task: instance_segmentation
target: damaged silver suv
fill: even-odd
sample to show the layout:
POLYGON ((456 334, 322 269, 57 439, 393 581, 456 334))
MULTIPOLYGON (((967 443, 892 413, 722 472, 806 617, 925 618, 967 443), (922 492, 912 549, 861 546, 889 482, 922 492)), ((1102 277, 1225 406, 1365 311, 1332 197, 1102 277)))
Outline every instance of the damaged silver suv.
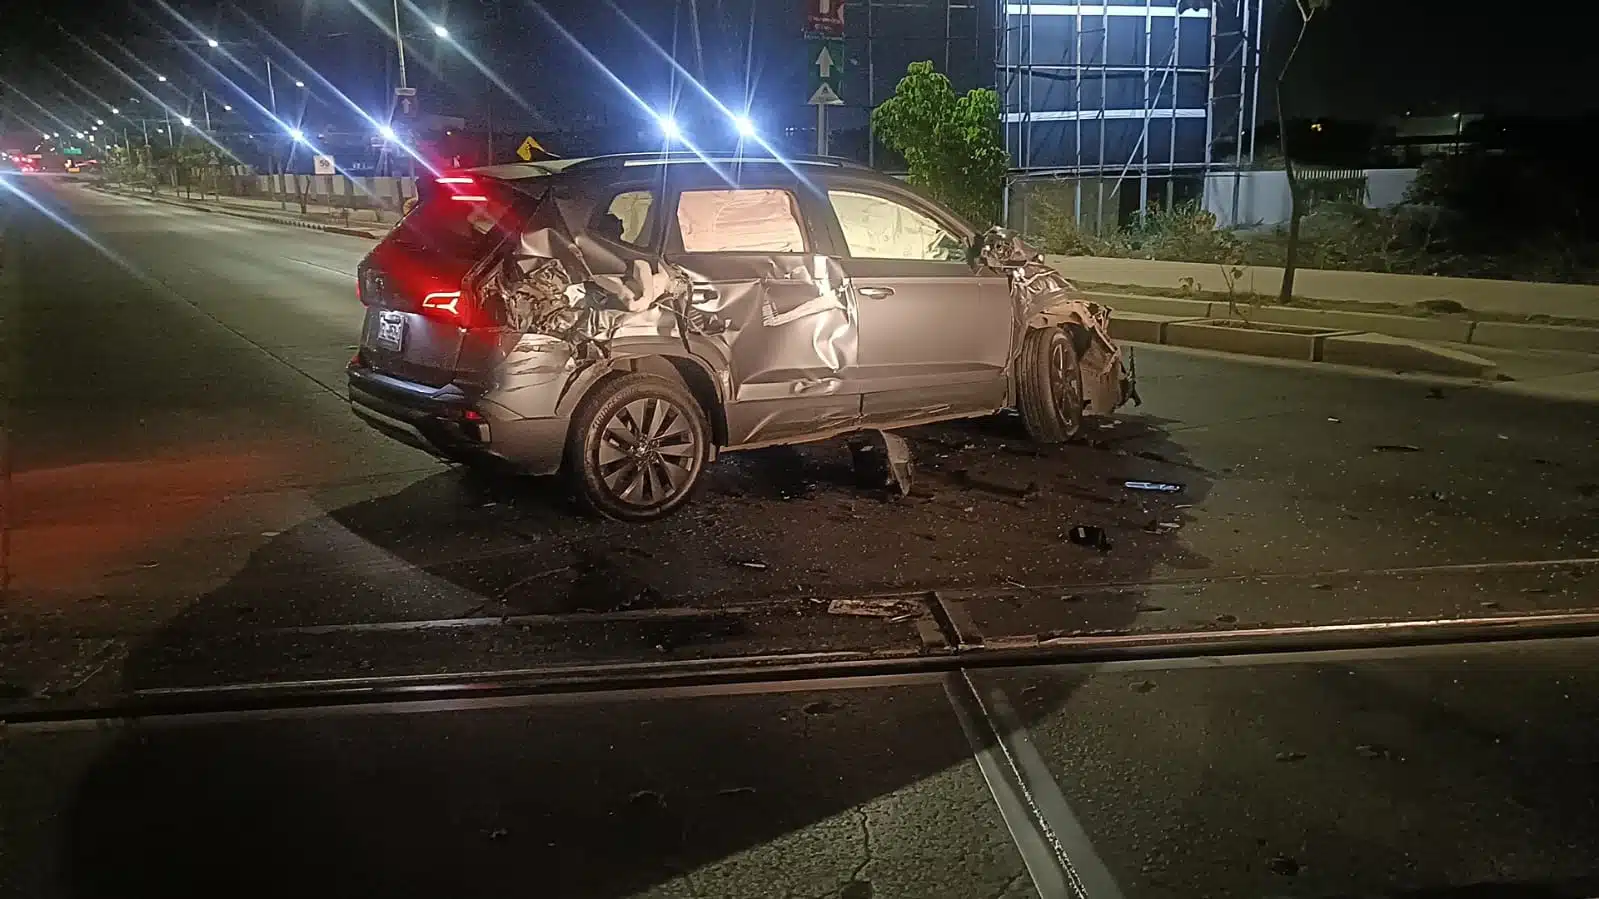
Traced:
POLYGON ((454 461, 507 463, 523 473, 568 473, 580 500, 603 515, 630 521, 656 520, 683 505, 717 452, 818 440, 861 430, 886 430, 1017 409, 1032 438, 1057 443, 1076 433, 1084 415, 1106 415, 1134 395, 1132 376, 1108 332, 1110 309, 1087 301, 1009 231, 976 232, 951 212, 890 177, 835 159, 710 158, 652 153, 488 167, 435 178, 419 187, 420 202, 360 264, 357 287, 366 312, 359 352, 347 370, 353 411, 387 434, 454 461))

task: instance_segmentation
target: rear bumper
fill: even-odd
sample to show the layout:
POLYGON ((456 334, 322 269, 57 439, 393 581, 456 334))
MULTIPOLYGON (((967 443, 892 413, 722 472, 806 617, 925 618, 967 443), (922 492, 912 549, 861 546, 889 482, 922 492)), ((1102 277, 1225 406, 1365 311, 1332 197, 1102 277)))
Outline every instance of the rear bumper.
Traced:
POLYGON ((352 411, 368 425, 391 438, 445 459, 458 460, 473 456, 497 458, 528 474, 552 474, 561 467, 569 424, 565 418, 521 419, 489 397, 469 394, 454 384, 436 388, 392 378, 353 362, 347 370, 349 399, 352 411))

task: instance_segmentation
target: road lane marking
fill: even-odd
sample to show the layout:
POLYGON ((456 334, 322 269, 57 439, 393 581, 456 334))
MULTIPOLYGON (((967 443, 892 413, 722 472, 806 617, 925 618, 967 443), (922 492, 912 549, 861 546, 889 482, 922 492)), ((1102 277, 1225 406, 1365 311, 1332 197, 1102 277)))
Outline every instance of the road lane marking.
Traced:
POLYGON ((355 272, 348 272, 289 256, 283 256, 284 259, 317 269, 351 279, 355 278, 355 272))

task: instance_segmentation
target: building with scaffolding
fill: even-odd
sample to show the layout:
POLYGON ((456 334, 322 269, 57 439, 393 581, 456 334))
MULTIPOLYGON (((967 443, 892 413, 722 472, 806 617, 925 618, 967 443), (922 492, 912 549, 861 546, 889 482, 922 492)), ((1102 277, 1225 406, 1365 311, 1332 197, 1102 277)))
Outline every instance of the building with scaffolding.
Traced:
MULTIPOLYGON (((1130 221, 1141 210, 1193 200, 1236 206, 1248 191, 1243 172, 1254 159, 1261 58, 1262 0, 1118 0, 1096 4, 1000 2, 997 21, 996 80, 1003 102, 1005 140, 1016 176, 1007 197, 1009 221, 1028 229, 1042 216, 1069 216, 1081 229, 1100 232, 1130 221)), ((1235 210, 1226 220, 1241 221, 1235 210)))

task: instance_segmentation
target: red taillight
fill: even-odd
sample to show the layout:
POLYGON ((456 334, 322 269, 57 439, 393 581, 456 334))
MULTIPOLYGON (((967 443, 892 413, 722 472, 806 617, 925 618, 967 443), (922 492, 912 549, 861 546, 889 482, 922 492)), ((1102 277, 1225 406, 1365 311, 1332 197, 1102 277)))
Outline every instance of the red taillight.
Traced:
POLYGON ((451 200, 470 202, 488 202, 487 196, 479 195, 455 194, 450 196, 451 200))
POLYGON ((446 177, 440 177, 435 179, 435 183, 440 184, 475 184, 475 179, 467 176, 450 176, 446 177))
POLYGON ((438 310, 453 315, 459 315, 462 291, 454 291, 429 293, 422 300, 422 308, 438 310))

